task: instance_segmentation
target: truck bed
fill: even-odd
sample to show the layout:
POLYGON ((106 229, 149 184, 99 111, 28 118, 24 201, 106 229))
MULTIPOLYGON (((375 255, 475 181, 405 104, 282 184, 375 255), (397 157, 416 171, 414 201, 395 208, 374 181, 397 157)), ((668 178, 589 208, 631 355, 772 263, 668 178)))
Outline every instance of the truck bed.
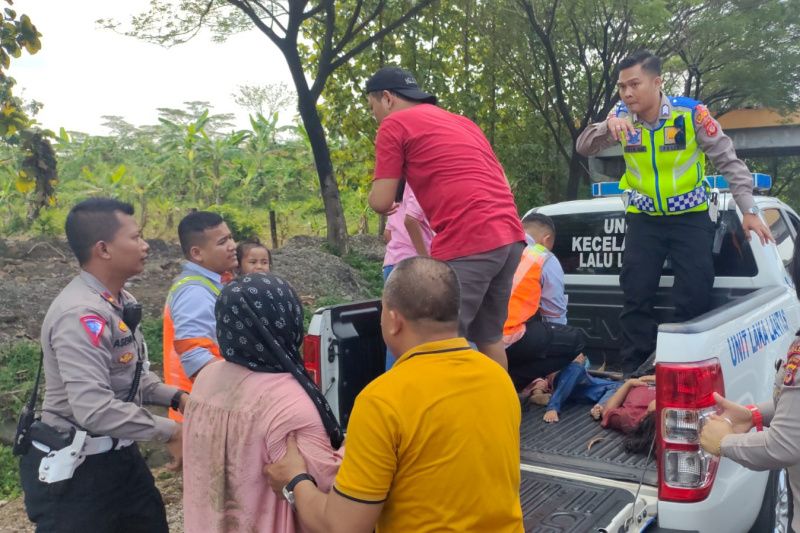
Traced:
POLYGON ((630 454, 623 449, 623 435, 616 431, 604 429, 588 415, 591 405, 587 404, 567 404, 562 412, 558 423, 548 424, 541 420, 546 408, 532 405, 528 408, 523 408, 521 431, 521 461, 526 464, 542 466, 625 481, 638 483, 645 468, 644 484, 657 485, 657 472, 653 454, 648 465, 646 454, 630 454), (590 450, 587 446, 594 441, 590 450))
POLYGON ((542 474, 523 471, 521 478, 520 496, 526 533, 557 533, 561 532, 580 533, 595 532, 609 524, 615 516, 634 500, 633 495, 626 490, 547 476, 542 474))

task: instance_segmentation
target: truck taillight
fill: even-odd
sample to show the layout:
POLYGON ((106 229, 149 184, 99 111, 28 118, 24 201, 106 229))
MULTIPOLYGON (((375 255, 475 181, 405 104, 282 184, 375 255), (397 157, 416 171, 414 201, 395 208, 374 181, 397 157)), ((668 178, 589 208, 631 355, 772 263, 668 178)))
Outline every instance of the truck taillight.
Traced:
POLYGON ((657 363, 656 368, 657 395, 656 399, 657 419, 657 436, 659 479, 659 499, 667 501, 694 502, 704 500, 710 492, 715 477, 719 459, 703 451, 699 445, 699 436, 705 419, 715 411, 714 391, 724 396, 724 387, 721 367, 717 358, 695 363, 657 363))
POLYGON ((321 372, 321 340, 319 335, 305 335, 302 348, 304 364, 305 368, 317 386, 320 386, 321 372))

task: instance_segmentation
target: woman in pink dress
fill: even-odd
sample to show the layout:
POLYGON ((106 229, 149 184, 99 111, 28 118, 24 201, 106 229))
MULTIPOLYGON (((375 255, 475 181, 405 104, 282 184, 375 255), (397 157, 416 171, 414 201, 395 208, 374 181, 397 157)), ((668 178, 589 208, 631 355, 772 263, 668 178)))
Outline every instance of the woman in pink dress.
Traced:
POLYGON ((288 503, 274 494, 262 472, 263 467, 280 459, 285 453, 287 435, 294 433, 309 470, 322 491, 330 489, 342 457, 343 432, 323 395, 305 372, 299 350, 303 335, 303 310, 294 290, 283 280, 275 275, 258 273, 239 277, 224 288, 216 304, 217 335, 223 360, 206 366, 196 379, 185 413, 183 432, 184 525, 186 533, 229 532, 260 532, 291 533, 302 530, 288 503))

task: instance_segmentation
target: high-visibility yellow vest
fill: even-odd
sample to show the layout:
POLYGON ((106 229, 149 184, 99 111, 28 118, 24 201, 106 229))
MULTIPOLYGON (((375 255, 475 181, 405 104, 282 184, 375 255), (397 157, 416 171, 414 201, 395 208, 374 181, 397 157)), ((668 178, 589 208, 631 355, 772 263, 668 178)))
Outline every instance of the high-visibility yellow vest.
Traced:
MULTIPOLYGON (((655 215, 678 215, 690 212, 706 211, 708 207, 708 196, 705 183, 705 155, 697 144, 696 131, 696 112, 708 113, 698 101, 683 97, 669 98, 672 105, 671 117, 661 120, 659 128, 650 131, 638 121, 633 124, 637 133, 624 136, 622 141, 626 171, 620 182, 620 189, 631 191, 627 212, 655 215)), ((617 109, 617 117, 627 117, 631 116, 622 104, 617 109)))

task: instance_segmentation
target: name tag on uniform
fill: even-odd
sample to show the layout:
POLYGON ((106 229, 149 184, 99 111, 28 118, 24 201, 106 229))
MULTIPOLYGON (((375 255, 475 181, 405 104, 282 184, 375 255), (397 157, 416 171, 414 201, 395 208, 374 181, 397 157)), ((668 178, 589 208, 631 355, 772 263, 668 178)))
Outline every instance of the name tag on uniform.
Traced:
POLYGON ((627 139, 626 140, 626 146, 624 147, 624 151, 629 153, 634 152, 645 152, 647 151, 646 147, 642 145, 642 128, 640 127, 635 129, 635 132, 626 132, 627 139))

